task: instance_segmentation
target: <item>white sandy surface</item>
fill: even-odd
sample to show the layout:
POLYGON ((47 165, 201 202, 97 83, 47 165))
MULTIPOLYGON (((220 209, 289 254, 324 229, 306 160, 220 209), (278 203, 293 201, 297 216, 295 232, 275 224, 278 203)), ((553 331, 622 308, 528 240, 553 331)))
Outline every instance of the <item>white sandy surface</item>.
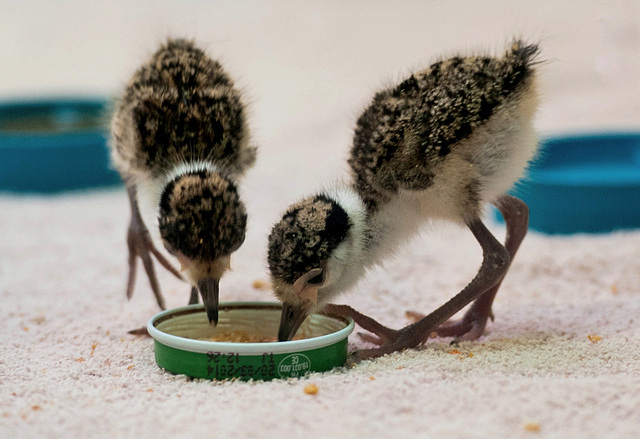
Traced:
MULTIPOLYGON (((480 340, 451 347, 445 339, 431 340, 426 346, 302 379, 244 383, 195 380, 167 373, 156 367, 151 340, 126 334, 159 311, 144 275, 140 272, 133 300, 125 299, 127 200, 122 188, 43 197, 0 194, 0 438, 58 437, 263 437, 606 438, 633 438, 640 428, 640 230, 597 235, 551 236, 529 233, 493 306, 496 317, 480 340), (304 394, 303 387, 311 382, 319 386, 317 395, 304 394)), ((255 143, 260 146, 260 158, 241 188, 251 217, 246 242, 233 258, 233 270, 221 283, 221 300, 272 300, 271 294, 251 288, 254 280, 267 278, 265 258, 267 233, 287 204, 343 176, 353 123, 376 89, 445 54, 486 47, 497 53, 514 34, 539 42, 547 62, 541 71, 542 103, 536 124, 542 134, 640 128, 640 5, 630 1, 573 1, 252 2, 187 1, 4 1, 0 2, 0 97, 95 93, 113 95, 166 35, 193 37, 226 65, 248 97, 255 143)), ((394 327, 406 325, 405 309, 430 312, 462 288, 474 275, 481 261, 480 249, 468 231, 437 224, 382 267, 375 270, 342 301, 394 327)), ((161 271, 160 280, 169 307, 182 306, 188 301, 188 287, 161 271)), ((349 348, 367 347, 354 333, 349 348)), ((491 223, 491 228, 502 239, 503 227, 491 223)))

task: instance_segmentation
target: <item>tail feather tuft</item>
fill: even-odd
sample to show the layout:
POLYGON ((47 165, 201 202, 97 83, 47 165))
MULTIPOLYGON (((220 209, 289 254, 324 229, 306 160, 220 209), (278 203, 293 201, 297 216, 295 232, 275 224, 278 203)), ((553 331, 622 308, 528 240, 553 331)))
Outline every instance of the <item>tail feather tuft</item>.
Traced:
POLYGON ((535 44, 528 44, 521 40, 518 39, 513 41, 509 50, 506 54, 506 58, 513 60, 514 63, 518 65, 529 67, 539 63, 538 56, 540 53, 539 45, 535 44))

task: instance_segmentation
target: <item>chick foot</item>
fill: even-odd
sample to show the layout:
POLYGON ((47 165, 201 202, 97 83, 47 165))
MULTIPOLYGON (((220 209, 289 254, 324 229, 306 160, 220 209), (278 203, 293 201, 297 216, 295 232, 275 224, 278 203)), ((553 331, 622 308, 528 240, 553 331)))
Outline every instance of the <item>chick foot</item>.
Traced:
POLYGON ((357 351, 353 353, 354 357, 358 360, 362 360, 381 356, 421 344, 420 342, 416 343, 412 340, 407 340, 407 335, 409 326, 398 330, 390 328, 381 324, 374 319, 357 311, 348 305, 327 304, 324 309, 324 313, 353 318, 356 324, 370 333, 358 333, 359 337, 364 340, 380 346, 377 348, 357 351))
POLYGON ((359 337, 364 340, 380 346, 391 343, 396 340, 398 331, 385 326, 381 324, 372 318, 362 313, 347 305, 326 304, 322 312, 326 314, 353 318, 354 322, 362 328, 371 333, 358 333, 359 337))
POLYGON ((134 188, 128 185, 127 189, 129 197, 131 209, 131 219, 127 235, 127 242, 129 254, 128 259, 129 271, 126 294, 128 299, 132 298, 134 290, 137 270, 137 257, 141 259, 145 270, 149 279, 152 290, 159 306, 162 310, 166 309, 164 299, 161 293, 153 262, 151 255, 155 256, 159 263, 179 279, 183 280, 181 275, 161 253, 157 250, 153 244, 149 233, 142 220, 138 206, 136 194, 134 188))
MULTIPOLYGON (((448 320, 441 325, 433 332, 433 336, 444 337, 455 337, 453 343, 461 341, 473 341, 478 339, 484 332, 488 319, 494 320, 494 316, 491 310, 487 311, 476 310, 472 307, 461 320, 448 320)), ((407 311, 406 315, 416 322, 425 317, 425 315, 414 311, 407 311)), ((478 303, 477 300, 474 304, 478 303)))

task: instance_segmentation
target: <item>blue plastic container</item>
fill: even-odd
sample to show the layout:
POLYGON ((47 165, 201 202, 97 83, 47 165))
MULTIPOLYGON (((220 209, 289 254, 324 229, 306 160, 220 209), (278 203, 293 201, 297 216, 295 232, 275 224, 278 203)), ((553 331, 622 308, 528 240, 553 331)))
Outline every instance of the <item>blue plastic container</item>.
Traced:
MULTIPOLYGON (((601 233, 615 230, 640 227, 640 132, 620 132, 570 136, 551 137, 543 140, 541 154, 529 171, 528 178, 519 183, 512 193, 525 201, 530 209, 530 228, 548 234, 601 233)), ((500 214, 496 213, 497 219, 502 220, 500 214)))
POLYGON ((120 184, 121 180, 117 172, 111 169, 107 144, 108 128, 107 99, 85 99, 69 98, 6 102, 0 104, 0 190, 23 193, 52 193, 70 190, 75 190, 120 184))

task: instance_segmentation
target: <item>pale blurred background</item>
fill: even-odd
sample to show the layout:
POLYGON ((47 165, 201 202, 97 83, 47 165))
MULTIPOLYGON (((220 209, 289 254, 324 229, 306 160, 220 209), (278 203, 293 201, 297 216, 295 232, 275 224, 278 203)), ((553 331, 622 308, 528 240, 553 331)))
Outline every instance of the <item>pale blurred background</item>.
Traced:
POLYGON ((401 77, 411 70, 425 66, 437 56, 457 51, 490 48, 495 54, 513 35, 540 42, 543 58, 548 59, 542 74, 543 99, 537 123, 542 133, 549 132, 638 127, 640 123, 640 3, 636 1, 555 0, 529 1, 333 1, 311 2, 289 1, 208 1, 202 0, 17 1, 0 1, 0 99, 29 95, 84 94, 116 95, 133 71, 168 36, 195 38, 235 76, 250 103, 252 128, 265 166, 271 152, 292 154, 288 176, 316 173, 322 178, 342 160, 327 153, 347 150, 354 121, 377 87, 401 77))
MULTIPOLYGON (((290 202, 346 175, 345 161, 355 120, 378 88, 405 77, 411 70, 427 66, 435 58, 461 51, 487 50, 498 55, 514 35, 540 43, 543 59, 548 60, 541 72, 541 104, 536 123, 541 134, 640 128, 640 2, 583 0, 492 1, 248 1, 162 0, 48 1, 26 0, 18 2, 0 1, 0 100, 32 96, 84 95, 117 96, 134 70, 151 55, 167 36, 193 38, 233 74, 248 103, 253 140, 260 148, 259 160, 242 187, 250 214, 247 246, 262 254, 270 227, 290 202)), ((264 267, 251 260, 252 271, 260 272, 264 267)))

